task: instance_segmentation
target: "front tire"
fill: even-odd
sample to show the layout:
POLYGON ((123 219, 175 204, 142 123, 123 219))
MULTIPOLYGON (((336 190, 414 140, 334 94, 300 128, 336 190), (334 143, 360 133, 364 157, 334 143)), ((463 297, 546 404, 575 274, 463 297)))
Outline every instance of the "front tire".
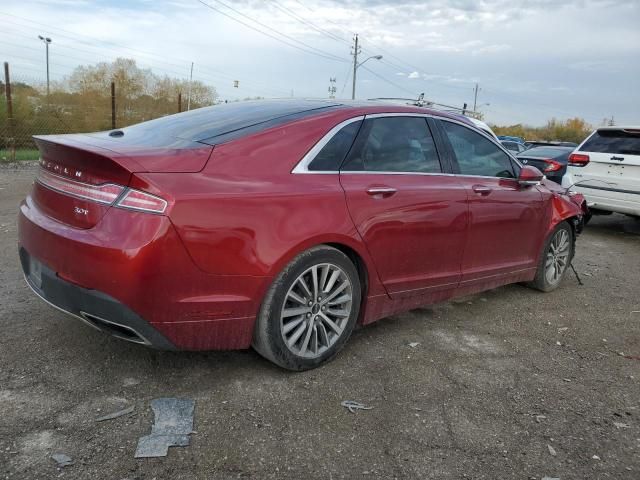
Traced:
POLYGON ((529 285, 530 286, 544 292, 551 292, 557 288, 569 267, 573 258, 575 246, 573 228, 566 222, 562 222, 556 227, 547 240, 539 262, 535 278, 529 285))
POLYGON ((322 245, 303 252, 293 259, 276 278, 266 295, 256 322, 253 343, 253 348, 265 358, 286 369, 300 371, 314 368, 332 359, 344 345, 353 331, 359 312, 361 297, 361 285, 355 265, 344 253, 332 247, 322 245))

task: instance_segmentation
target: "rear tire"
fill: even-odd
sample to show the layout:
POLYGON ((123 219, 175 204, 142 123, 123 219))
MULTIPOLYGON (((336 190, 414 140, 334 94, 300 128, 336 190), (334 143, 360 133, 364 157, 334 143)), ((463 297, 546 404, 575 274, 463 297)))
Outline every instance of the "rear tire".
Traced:
POLYGON ((262 356, 283 368, 296 371, 312 369, 332 359, 346 343, 352 332, 358 317, 361 299, 361 285, 356 267, 344 253, 332 247, 321 245, 306 251, 295 257, 276 278, 267 293, 258 316, 254 332, 253 347, 262 356))
POLYGON ((541 256, 539 262, 535 278, 527 285, 544 292, 550 292, 556 289, 560 284, 573 259, 575 246, 573 230, 568 222, 565 221, 559 224, 549 236, 546 242, 541 256))

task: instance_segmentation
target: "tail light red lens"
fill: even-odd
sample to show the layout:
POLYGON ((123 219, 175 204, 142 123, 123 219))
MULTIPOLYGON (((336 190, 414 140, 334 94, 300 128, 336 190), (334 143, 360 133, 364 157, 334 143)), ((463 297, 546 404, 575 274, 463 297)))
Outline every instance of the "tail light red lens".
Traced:
POLYGON ((546 167, 544 168, 544 172, 555 172, 561 170, 563 166, 562 164, 556 161, 549 159, 545 159, 547 160, 544 160, 546 167))
POLYGON ((48 188, 70 196, 106 205, 112 205, 121 208, 160 214, 165 212, 168 204, 166 200, 148 193, 115 184, 107 184, 95 185, 79 182, 53 174, 40 168, 35 181, 48 188))
POLYGON ((137 190, 129 189, 121 199, 117 202, 116 206, 118 207, 141 211, 155 213, 164 213, 167 207, 167 201, 159 197, 143 192, 137 190))
POLYGON ((568 165, 570 166, 579 167, 583 167, 587 165, 589 163, 590 159, 588 155, 585 154, 571 153, 568 159, 568 165))
POLYGON ((102 204, 110 205, 118 198, 125 188, 119 185, 113 184, 94 185, 78 182, 53 174, 42 169, 39 169, 36 180, 41 184, 51 189, 79 198, 96 202, 102 204))

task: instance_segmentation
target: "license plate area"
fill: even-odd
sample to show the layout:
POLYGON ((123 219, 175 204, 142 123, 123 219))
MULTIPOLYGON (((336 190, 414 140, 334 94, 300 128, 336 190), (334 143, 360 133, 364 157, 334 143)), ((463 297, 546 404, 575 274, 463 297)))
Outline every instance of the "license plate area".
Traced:
POLYGON ((42 264, 37 260, 30 256, 29 261, 29 275, 30 279, 34 285, 41 289, 42 286, 42 264))

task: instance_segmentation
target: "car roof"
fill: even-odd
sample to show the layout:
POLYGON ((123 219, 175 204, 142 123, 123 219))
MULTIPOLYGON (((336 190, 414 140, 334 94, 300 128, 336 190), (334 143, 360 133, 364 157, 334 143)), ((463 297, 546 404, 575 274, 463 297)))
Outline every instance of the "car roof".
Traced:
POLYGON ((599 127, 595 130, 640 130, 640 125, 632 126, 621 126, 618 125, 614 126, 607 126, 599 127))
MULTIPOLYGON (((341 116, 352 112, 353 116, 380 113, 420 113, 459 120, 459 116, 427 108, 408 105, 401 105, 377 101, 341 101, 322 99, 274 99, 265 100, 234 102, 205 107, 156 119, 119 129, 119 137, 126 141, 134 142, 139 138, 144 138, 147 145, 156 137, 160 143, 163 138, 174 138, 213 145, 228 141, 286 123, 305 118, 334 113, 341 116)), ((91 136, 110 138, 108 132, 99 132, 91 136)), ((466 119, 468 124, 473 124, 466 119)))

